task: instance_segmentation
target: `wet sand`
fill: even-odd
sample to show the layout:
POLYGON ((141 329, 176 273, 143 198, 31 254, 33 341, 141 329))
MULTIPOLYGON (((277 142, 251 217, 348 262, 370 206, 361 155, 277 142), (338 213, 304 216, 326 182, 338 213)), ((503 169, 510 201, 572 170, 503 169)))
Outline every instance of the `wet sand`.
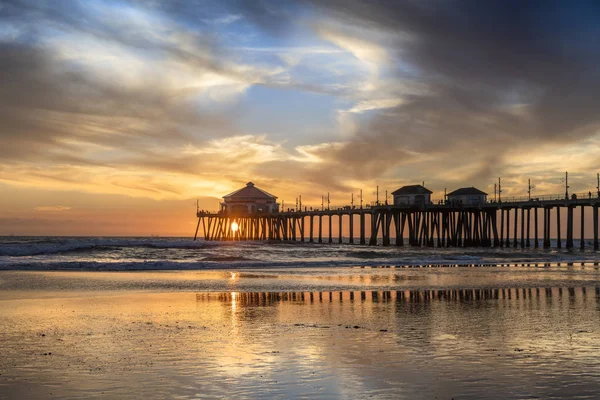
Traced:
POLYGON ((0 272, 0 398, 297 398, 436 398, 440 399, 523 398, 595 398, 600 391, 600 289, 594 268, 552 269, 539 276, 537 270, 527 272, 517 284, 503 273, 514 268, 456 269, 450 277, 427 268, 391 278, 389 270, 362 271, 362 280, 343 270, 270 272, 268 280, 253 278, 254 271, 195 273, 40 273, 0 272), (215 290, 231 284, 235 290, 215 290), (210 289, 196 290, 197 286, 208 285, 210 289))

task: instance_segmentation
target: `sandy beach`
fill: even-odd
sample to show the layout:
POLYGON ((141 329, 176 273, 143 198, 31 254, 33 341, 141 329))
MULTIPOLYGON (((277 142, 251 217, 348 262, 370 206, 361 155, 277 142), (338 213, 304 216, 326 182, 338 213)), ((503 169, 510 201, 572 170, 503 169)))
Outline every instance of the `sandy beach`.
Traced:
POLYGON ((405 271, 374 269, 354 274, 338 269, 311 271, 269 271, 269 278, 257 280, 257 271, 233 271, 116 273, 3 271, 0 276, 3 289, 0 299, 0 397, 8 399, 27 398, 300 398, 422 398, 455 399, 577 396, 592 399, 600 390, 600 349, 599 288, 594 284, 598 270, 581 266, 577 268, 553 268, 549 271, 512 267, 511 271, 521 275, 517 286, 501 276, 507 268, 456 268, 446 278, 439 268, 405 271), (237 286, 234 290, 218 290, 224 285, 237 286), (195 290, 190 282, 205 290, 195 290))

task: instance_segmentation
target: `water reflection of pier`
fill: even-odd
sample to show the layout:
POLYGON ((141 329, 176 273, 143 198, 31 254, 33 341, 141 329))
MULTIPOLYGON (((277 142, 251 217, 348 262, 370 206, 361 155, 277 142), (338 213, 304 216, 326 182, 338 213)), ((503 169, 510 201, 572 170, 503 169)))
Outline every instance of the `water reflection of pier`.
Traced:
POLYGON ((486 288, 452 289, 411 290, 395 291, 388 290, 376 291, 345 291, 297 292, 233 292, 215 293, 205 292, 196 294, 196 302, 209 302, 234 303, 238 306, 272 306, 282 303, 308 304, 321 303, 363 302, 376 303, 420 303, 443 302, 469 302, 485 300, 548 300, 569 298, 569 299, 593 297, 600 300, 600 287, 530 287, 528 288, 486 288))

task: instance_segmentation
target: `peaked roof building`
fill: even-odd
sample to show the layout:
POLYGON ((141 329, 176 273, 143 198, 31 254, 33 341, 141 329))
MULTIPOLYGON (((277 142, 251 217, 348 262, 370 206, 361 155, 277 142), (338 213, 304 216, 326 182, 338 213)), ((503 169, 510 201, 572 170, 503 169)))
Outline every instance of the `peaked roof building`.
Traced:
POLYGON ((271 199, 275 200, 277 197, 263 190, 256 187, 253 182, 248 182, 245 187, 244 187, 222 197, 226 200, 254 199, 271 199))
POLYGON ((244 187, 222 197, 224 201, 221 204, 221 211, 236 214, 245 214, 262 213, 277 212, 279 209, 279 205, 276 201, 277 197, 255 186, 253 182, 248 182, 245 187, 244 187))
POLYGON ((432 194, 433 192, 421 185, 408 185, 402 187, 391 193, 393 195, 399 195, 426 194, 432 194))
POLYGON ((468 196, 479 195, 483 195, 487 196, 487 193, 484 192, 474 187, 467 187, 463 188, 460 188, 451 192, 446 195, 449 196, 468 196))

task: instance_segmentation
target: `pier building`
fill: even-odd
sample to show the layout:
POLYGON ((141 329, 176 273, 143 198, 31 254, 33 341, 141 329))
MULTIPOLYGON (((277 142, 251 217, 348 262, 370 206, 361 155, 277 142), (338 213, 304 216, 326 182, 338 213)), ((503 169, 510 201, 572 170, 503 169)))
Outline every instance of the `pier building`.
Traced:
POLYGON ((452 192, 447 194, 447 199, 449 203, 453 204, 474 205, 479 205, 487 203, 487 193, 484 192, 474 187, 466 187, 464 188, 460 188, 452 192))
POLYGON ((253 182, 248 182, 246 186, 231 193, 223 197, 223 201, 221 204, 221 211, 230 214, 248 214, 273 213, 279 211, 279 205, 276 201, 277 197, 255 186, 253 182))
POLYGON ((421 185, 408 185, 400 188, 393 192, 392 191, 394 205, 420 205, 427 204, 431 203, 430 196, 433 192, 421 185))

